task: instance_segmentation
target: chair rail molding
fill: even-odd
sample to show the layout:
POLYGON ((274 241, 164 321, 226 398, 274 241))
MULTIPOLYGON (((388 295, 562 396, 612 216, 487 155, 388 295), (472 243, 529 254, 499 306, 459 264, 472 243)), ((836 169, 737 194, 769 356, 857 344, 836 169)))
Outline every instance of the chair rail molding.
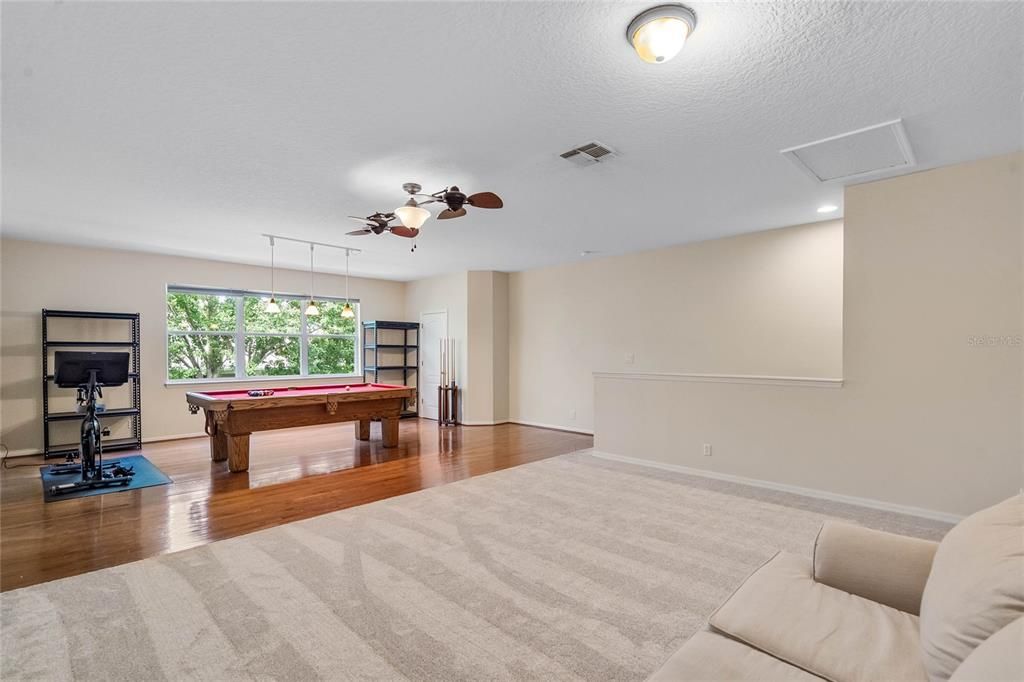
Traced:
POLYGON ((834 389, 842 388, 844 380, 840 378, 749 375, 657 372, 627 372, 597 371, 592 374, 595 379, 646 381, 717 383, 788 386, 834 389))

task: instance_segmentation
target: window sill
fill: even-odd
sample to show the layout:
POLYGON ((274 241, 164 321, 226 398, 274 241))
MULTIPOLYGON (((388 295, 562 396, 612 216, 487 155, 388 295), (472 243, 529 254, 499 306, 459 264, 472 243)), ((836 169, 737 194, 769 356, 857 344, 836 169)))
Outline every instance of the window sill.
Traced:
POLYGON ((222 378, 165 380, 164 387, 213 384, 245 384, 269 382, 275 382, 280 383, 300 381, 305 382, 312 381, 346 379, 358 379, 361 383, 364 378, 362 374, 339 374, 304 376, 263 376, 240 378, 222 378))

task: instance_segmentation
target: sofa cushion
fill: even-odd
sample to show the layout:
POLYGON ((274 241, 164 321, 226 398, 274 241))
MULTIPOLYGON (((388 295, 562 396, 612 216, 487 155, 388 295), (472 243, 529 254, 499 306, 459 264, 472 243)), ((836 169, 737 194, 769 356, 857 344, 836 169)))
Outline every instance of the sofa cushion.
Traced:
POLYGON ((1024 618, 1018 618, 979 645, 956 670, 950 678, 950 682, 1018 682, 1024 679, 1024 618))
POLYGON ((1011 622, 1024 614, 1024 495, 1019 495, 968 517, 953 528, 939 544, 922 599, 920 622, 923 659, 929 677, 935 682, 946 681, 977 646, 1011 622))
POLYGON ((710 618, 711 626, 766 653, 821 677, 838 682, 858 680, 883 680, 922 681, 927 679, 919 654, 920 646, 916 616, 815 582, 812 578, 810 561, 797 555, 781 552, 748 578, 710 618))
POLYGON ((705 680, 758 681, 771 680, 781 682, 821 682, 819 678, 742 643, 717 633, 702 631, 694 635, 653 675, 649 678, 647 682, 675 682, 705 680))
POLYGON ((813 556, 813 577, 815 581, 892 607, 914 615, 919 615, 921 599, 938 543, 833 521, 824 521, 815 542, 813 556), (885 570, 879 570, 879 566, 885 566, 885 570))

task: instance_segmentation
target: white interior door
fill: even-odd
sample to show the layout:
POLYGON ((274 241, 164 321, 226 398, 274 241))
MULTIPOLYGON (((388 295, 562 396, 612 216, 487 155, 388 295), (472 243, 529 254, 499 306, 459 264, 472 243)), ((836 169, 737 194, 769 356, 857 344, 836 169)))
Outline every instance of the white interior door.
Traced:
POLYGON ((421 313, 420 320, 419 344, 420 374, 422 381, 418 381, 420 404, 419 408, 420 416, 435 420, 439 418, 437 388, 441 382, 440 359, 440 340, 447 335, 447 311, 421 313))

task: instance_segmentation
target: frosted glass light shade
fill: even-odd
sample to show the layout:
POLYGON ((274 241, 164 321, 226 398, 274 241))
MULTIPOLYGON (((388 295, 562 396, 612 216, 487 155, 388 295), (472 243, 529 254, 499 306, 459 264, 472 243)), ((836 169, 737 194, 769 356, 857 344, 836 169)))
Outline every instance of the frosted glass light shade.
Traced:
POLYGON ((347 301, 341 312, 341 317, 349 319, 354 318, 355 314, 354 310, 347 301))
POLYGON ((394 212, 404 226, 413 229, 420 229, 425 222, 430 216, 430 212, 416 205, 414 200, 410 200, 410 202, 394 210, 394 212))
POLYGON ((320 312, 314 300, 310 300, 306 309, 304 313, 308 316, 318 316, 320 312))
POLYGON ((669 61, 680 52, 696 24, 696 15, 687 7, 680 5, 664 5, 644 11, 632 21, 627 31, 627 38, 640 58, 647 63, 663 63, 669 61))
POLYGON ((275 314, 280 312, 280 306, 276 301, 274 297, 271 297, 268 302, 265 309, 267 313, 275 314))

